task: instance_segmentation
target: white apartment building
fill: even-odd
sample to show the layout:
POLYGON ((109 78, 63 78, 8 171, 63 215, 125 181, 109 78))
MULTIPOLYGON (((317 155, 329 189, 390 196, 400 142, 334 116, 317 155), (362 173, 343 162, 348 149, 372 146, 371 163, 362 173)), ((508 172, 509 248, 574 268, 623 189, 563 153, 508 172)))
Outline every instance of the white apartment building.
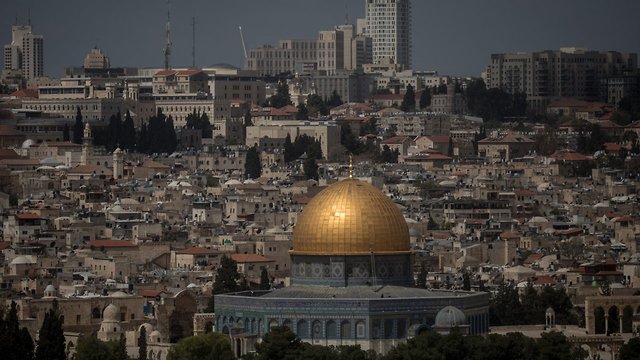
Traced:
POLYGON ((372 38, 373 54, 373 62, 377 63, 386 58, 391 58, 395 63, 403 65, 405 69, 411 68, 411 55, 412 47, 411 24, 411 4, 410 0, 366 0, 366 35, 372 38))
POLYGON ((485 77, 487 88, 500 88, 512 94, 517 93, 525 93, 530 106, 537 108, 543 108, 549 101, 562 97, 574 97, 584 100, 597 100, 599 96, 600 79, 636 71, 638 67, 637 54, 633 53, 605 52, 576 48, 562 48, 558 50, 548 50, 536 52, 491 54, 491 64, 487 67, 485 77))
POLYGON ((43 36, 32 33, 32 26, 30 25, 12 25, 12 43, 4 46, 4 70, 10 72, 21 72, 23 79, 28 80, 43 76, 44 71, 43 52, 43 36))

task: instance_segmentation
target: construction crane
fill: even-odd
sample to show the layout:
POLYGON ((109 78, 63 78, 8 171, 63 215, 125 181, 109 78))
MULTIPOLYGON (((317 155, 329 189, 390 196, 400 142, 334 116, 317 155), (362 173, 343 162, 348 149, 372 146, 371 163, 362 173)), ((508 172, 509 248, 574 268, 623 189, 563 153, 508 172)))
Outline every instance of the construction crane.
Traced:
POLYGON ((248 56, 247 51, 243 34, 241 25, 240 27, 239 25, 239 29, 241 40, 242 45, 244 54, 245 61, 247 60, 248 56))

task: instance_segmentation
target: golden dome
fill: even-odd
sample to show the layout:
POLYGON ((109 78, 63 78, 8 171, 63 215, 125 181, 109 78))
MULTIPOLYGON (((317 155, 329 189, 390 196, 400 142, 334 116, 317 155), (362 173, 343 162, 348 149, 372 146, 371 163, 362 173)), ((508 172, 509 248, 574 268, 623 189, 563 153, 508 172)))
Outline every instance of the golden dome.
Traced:
POLYGON ((330 186, 319 193, 312 199, 299 216, 293 232, 293 255, 361 255, 373 252, 379 254, 406 253, 410 251, 408 227, 401 212, 389 198, 376 188, 368 183, 354 179, 346 179, 330 186))

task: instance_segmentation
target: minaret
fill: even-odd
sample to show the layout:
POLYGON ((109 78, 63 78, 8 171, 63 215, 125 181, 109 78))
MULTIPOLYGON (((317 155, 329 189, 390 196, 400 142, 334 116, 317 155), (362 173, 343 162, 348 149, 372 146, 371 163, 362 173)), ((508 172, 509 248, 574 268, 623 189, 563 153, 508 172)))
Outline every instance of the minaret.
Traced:
POLYGON ((91 128, 88 122, 85 123, 84 132, 81 160, 81 165, 88 165, 89 161, 93 156, 93 152, 92 137, 91 128))
POLYGON ((118 147, 113 153, 113 175, 114 179, 122 179, 124 174, 123 169, 124 164, 124 160, 123 151, 118 147))

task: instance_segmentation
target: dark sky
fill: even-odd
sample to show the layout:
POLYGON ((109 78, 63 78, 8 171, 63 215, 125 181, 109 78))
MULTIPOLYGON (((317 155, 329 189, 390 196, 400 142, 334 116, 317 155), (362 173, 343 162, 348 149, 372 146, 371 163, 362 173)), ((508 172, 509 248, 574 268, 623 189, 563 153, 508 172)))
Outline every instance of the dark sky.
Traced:
MULTIPOLYGON (((551 49, 567 46, 586 47, 591 49, 640 52, 640 0, 413 0, 414 68, 420 70, 437 70, 441 74, 477 76, 487 63, 491 53, 551 49)), ((162 49, 167 6, 165 0, 3 0, 0 13, 0 44, 10 43, 10 26, 17 16, 20 21, 26 21, 29 7, 35 32, 45 36, 45 73, 51 76, 60 76, 64 66, 80 66, 87 51, 95 45, 103 49, 111 59, 112 66, 162 67, 163 62, 162 49)), ((238 26, 242 26, 248 49, 263 44, 275 44, 278 39, 297 38, 315 38, 318 31, 343 23, 347 8, 350 19, 364 16, 364 0, 173 0, 171 4, 173 49, 172 64, 176 66, 191 66, 191 16, 197 16, 197 66, 204 66, 222 62, 241 66, 243 58, 238 26)))

